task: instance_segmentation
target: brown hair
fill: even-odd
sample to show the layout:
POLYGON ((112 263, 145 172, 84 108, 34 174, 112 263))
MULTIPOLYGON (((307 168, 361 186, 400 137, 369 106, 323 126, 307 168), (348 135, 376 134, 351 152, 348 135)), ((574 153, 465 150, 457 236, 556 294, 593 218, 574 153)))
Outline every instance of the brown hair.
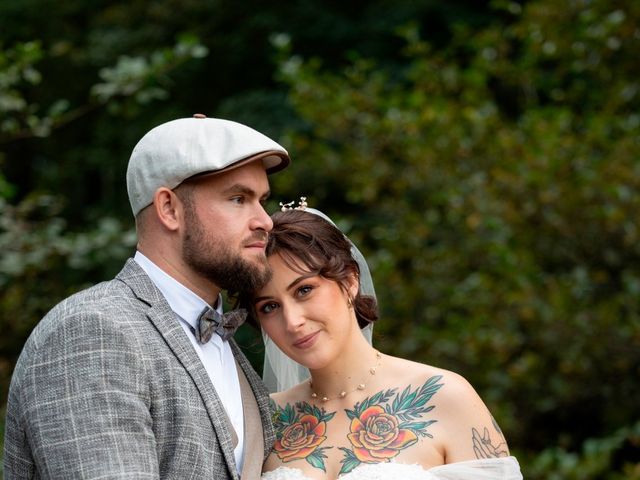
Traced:
MULTIPOLYGON (((347 291, 351 275, 359 277, 360 273, 358 264, 351 255, 351 243, 339 229, 318 215, 300 210, 288 210, 283 212, 277 212, 272 215, 273 228, 270 232, 266 252, 267 256, 278 254, 289 268, 300 273, 312 273, 334 281, 345 291, 347 291)), ((374 297, 358 293, 352 301, 358 322, 361 328, 378 319, 377 301, 374 297)), ((239 304, 245 307, 252 314, 251 302, 252 294, 247 292, 239 295, 239 304)))

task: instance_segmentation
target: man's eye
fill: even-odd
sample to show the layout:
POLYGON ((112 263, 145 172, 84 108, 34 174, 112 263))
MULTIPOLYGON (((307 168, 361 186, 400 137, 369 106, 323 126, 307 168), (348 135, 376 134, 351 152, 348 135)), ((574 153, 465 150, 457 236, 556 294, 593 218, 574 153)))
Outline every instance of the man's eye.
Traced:
POLYGON ((231 201, 235 203, 240 204, 244 203, 245 200, 243 196, 237 196, 231 198, 231 201))

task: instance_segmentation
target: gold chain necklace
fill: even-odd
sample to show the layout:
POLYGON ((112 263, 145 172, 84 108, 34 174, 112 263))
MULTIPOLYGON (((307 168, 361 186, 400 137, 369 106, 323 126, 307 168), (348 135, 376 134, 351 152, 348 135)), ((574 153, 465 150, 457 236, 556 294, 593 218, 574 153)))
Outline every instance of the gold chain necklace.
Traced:
MULTIPOLYGON (((356 391, 362 391, 367 387, 363 380, 363 382, 358 384, 357 387, 352 390, 348 391, 342 390, 336 397, 330 398, 326 396, 320 396, 313 390, 313 386, 312 379, 309 379, 309 384, 311 391, 311 398, 316 399, 320 398, 321 402, 327 402, 334 399, 343 398, 352 393, 356 391)), ((372 377, 376 374, 376 370, 381 366, 381 360, 382 356, 380 352, 376 351, 376 364, 369 369, 369 373, 372 377)))

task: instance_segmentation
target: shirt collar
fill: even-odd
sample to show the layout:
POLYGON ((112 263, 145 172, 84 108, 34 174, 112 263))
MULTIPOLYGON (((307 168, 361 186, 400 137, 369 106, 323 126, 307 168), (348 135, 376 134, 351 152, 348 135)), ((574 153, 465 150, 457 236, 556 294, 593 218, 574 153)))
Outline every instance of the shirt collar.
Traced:
MULTIPOLYGON (((169 275, 143 254, 137 250, 134 259, 141 267, 161 292, 167 301, 172 310, 191 326, 193 329, 197 329, 197 321, 200 314, 206 307, 210 307, 207 302, 175 279, 169 275)), ((216 302, 217 306, 215 310, 222 314, 222 296, 219 294, 216 302)))

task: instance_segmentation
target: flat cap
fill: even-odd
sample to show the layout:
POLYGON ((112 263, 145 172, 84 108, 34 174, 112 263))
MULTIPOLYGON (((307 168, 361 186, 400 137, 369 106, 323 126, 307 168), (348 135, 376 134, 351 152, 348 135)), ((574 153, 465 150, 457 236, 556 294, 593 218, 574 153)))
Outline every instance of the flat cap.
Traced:
POLYGON ((195 175, 209 173, 213 174, 229 170, 254 161, 261 160, 268 174, 284 169, 290 162, 288 152, 280 145, 263 134, 245 125, 233 121, 208 117, 197 113, 193 118, 183 118, 167 122, 154 128, 144 135, 134 148, 130 158, 126 174, 128 195, 134 216, 151 203, 156 190, 161 187, 173 189, 185 180, 195 175))

